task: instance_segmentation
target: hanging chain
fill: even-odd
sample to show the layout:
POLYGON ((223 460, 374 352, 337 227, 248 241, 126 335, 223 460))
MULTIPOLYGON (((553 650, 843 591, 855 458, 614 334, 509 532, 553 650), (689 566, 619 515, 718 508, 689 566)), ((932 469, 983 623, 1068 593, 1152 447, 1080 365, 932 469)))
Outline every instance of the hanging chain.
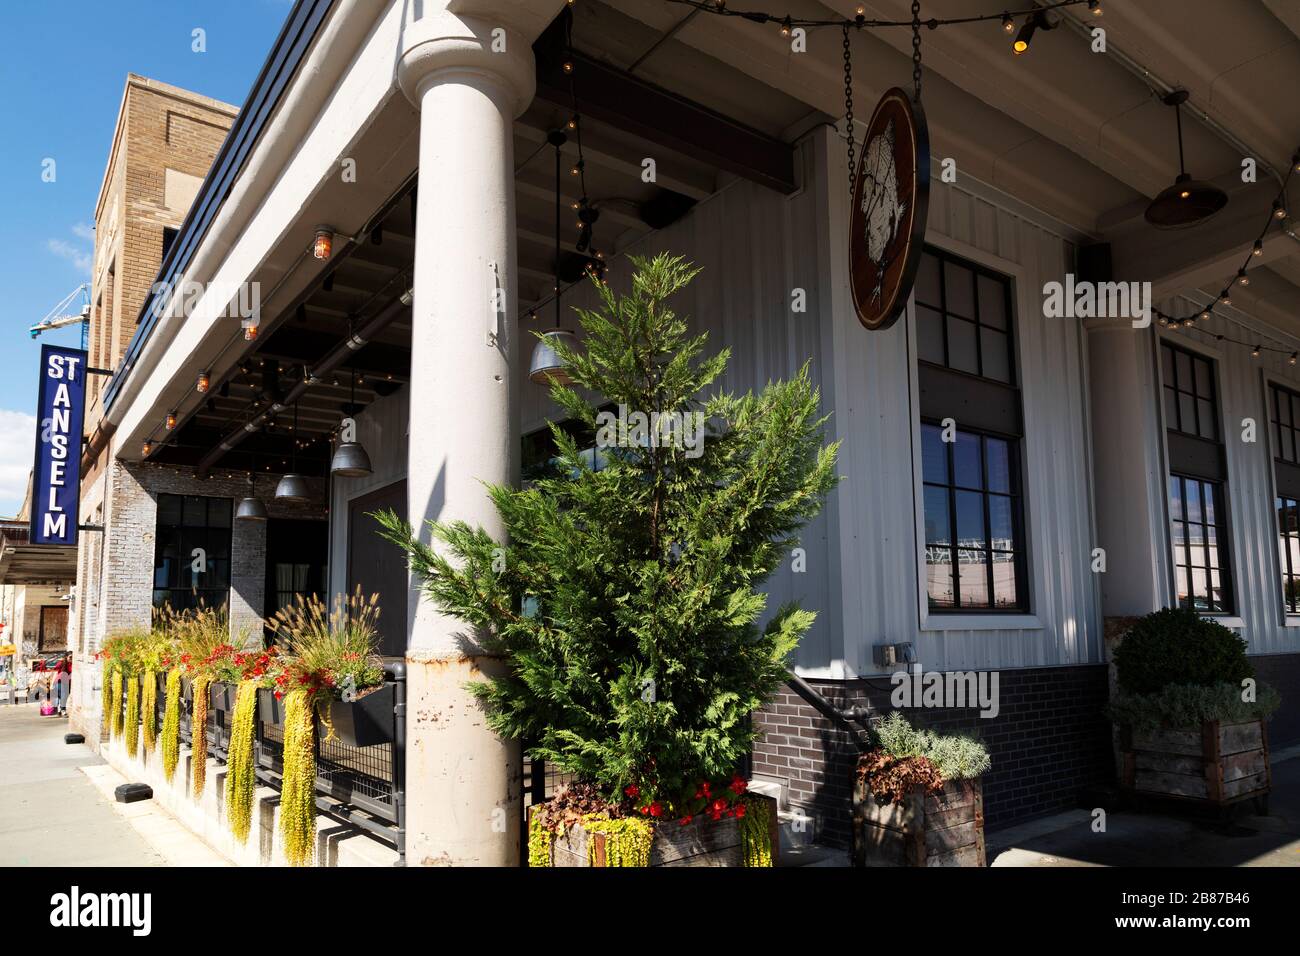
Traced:
POLYGON ((920 0, 913 0, 911 7, 912 13, 912 44, 913 78, 916 102, 920 102, 921 94, 922 70, 921 66, 920 11, 920 0))
POLYGON ((844 89, 845 93, 845 117, 847 132, 848 180, 850 203, 855 191, 856 177, 852 79, 851 50, 849 34, 849 26, 845 23, 843 30, 844 89))

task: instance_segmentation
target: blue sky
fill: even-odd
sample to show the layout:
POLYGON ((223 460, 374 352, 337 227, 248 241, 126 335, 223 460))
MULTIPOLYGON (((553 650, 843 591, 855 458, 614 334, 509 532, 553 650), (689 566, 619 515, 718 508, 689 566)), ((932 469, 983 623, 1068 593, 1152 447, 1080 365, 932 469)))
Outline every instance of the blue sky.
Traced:
POLYGON ((88 281, 93 245, 93 213, 127 73, 134 72, 235 104, 241 105, 292 5, 290 0, 3 0, 0 4, 0 157, 0 312, 0 515, 13 514, 19 506, 32 460, 37 367, 41 342, 77 346, 81 337, 76 327, 32 340, 26 331, 80 283, 88 281), (57 161, 55 182, 42 182, 42 163, 48 157, 57 161), (205 30, 206 53, 192 51, 194 29, 205 30))

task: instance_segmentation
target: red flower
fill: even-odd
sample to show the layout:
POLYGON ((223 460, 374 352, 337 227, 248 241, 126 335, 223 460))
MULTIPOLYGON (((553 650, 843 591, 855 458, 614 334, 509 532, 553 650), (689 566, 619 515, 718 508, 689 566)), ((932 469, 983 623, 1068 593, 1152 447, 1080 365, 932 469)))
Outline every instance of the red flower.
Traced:
POLYGON ((634 799, 640 794, 640 790, 638 786, 634 784, 629 784, 623 789, 627 797, 634 799))
POLYGON ((650 804, 648 809, 651 816, 657 818, 662 816, 663 812, 663 808, 659 801, 655 801, 650 804))
POLYGON ((714 812, 720 813, 727 808, 727 801, 722 798, 717 798, 712 804, 710 809, 714 812))
POLYGON ((693 817, 692 815, 688 814, 681 818, 680 823, 683 827, 692 821, 693 817))
POLYGON ((275 699, 279 700, 283 698, 283 692, 277 689, 274 693, 275 699))
POLYGON ((747 788, 747 781, 737 773, 733 778, 730 784, 729 789, 737 795, 743 794, 747 788))
POLYGON ((733 809, 733 815, 738 818, 744 818, 746 811, 746 806, 742 803, 738 803, 733 809))

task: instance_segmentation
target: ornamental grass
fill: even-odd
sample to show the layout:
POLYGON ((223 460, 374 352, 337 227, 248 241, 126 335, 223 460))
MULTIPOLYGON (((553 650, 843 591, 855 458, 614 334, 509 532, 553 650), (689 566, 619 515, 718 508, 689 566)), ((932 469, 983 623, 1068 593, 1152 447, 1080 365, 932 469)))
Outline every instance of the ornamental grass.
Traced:
POLYGON ((206 780, 207 758, 206 735, 208 708, 209 701, 208 692, 212 679, 207 673, 199 673, 192 682, 191 740, 192 762, 192 794, 196 799, 201 798, 206 780))
POLYGON ((120 669, 114 668, 109 682, 110 686, 111 726, 111 736, 121 738, 123 731, 123 675, 120 669))
POLYGON ((146 670, 141 680, 141 706, 142 752, 146 758, 154 749, 157 736, 157 672, 153 670, 146 670))
POLYGON ((127 755, 132 758, 136 757, 138 750, 140 723, 141 695, 140 680, 139 676, 129 676, 126 681, 125 724, 125 747, 127 755))

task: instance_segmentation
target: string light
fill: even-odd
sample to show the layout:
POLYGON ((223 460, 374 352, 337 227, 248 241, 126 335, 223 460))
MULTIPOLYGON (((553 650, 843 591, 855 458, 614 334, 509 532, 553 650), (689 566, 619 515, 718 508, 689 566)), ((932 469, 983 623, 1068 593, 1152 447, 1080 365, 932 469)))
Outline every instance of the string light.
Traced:
POLYGON ((1252 249, 1252 256, 1257 257, 1262 256, 1263 248, 1262 240, 1257 239, 1254 243, 1252 249))
POLYGON ((1262 350, 1261 346, 1257 343, 1252 349, 1251 355, 1255 358, 1259 358, 1261 354, 1262 350))
POLYGON ((1279 220, 1282 220, 1286 218, 1287 214, 1286 210, 1280 198, 1276 198, 1272 203, 1273 217, 1279 220))
POLYGON ((1238 285, 1245 286, 1249 285, 1249 278, 1244 268, 1238 270, 1238 285))
POLYGON ((1002 28, 1005 33, 1010 34, 1015 31, 1015 23, 1013 18, 1008 14, 1004 14, 1002 18, 1002 28))
POLYGON ((1297 363, 1297 352, 1293 351, 1290 355, 1288 361, 1288 365, 1295 366, 1297 363))
POLYGON ((783 37, 788 37, 791 35, 792 27, 791 17, 786 16, 782 22, 780 32, 783 37))
POLYGON ((1095 17, 1101 17, 1103 12, 1100 0, 1088 0, 1087 6, 1090 13, 1095 17))

